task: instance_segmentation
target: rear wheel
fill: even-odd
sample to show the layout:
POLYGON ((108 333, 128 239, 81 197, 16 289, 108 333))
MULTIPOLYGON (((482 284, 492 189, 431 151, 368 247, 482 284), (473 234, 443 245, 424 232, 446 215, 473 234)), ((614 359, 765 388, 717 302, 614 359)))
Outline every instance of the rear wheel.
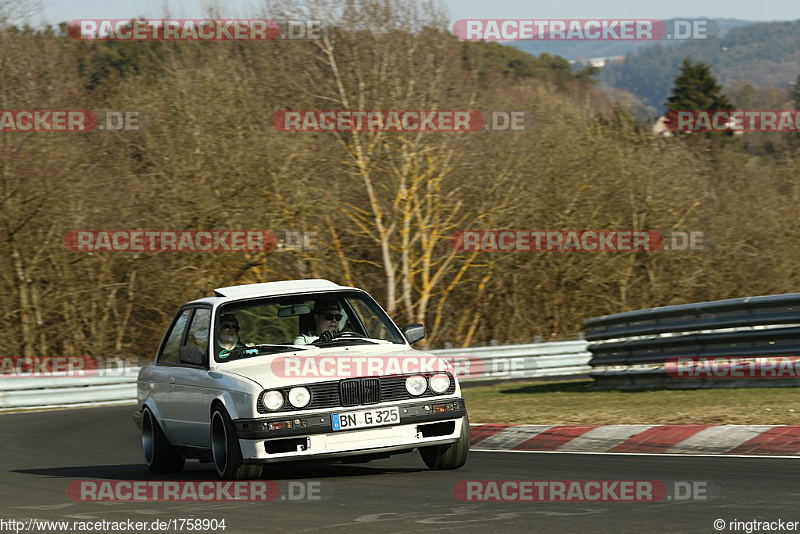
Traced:
POLYGON ((468 457, 470 445, 470 430, 468 417, 466 413, 462 420, 461 436, 458 442, 450 444, 438 445, 419 448, 420 454, 423 460, 430 470, 442 470, 457 469, 463 466, 466 462, 468 457))
POLYGON ((221 478, 235 480, 256 479, 260 477, 262 469, 259 465, 243 464, 241 451, 233 423, 225 409, 220 406, 216 406, 212 414, 211 427, 212 457, 218 474, 221 478))
POLYGON ((170 444, 152 413, 148 408, 144 408, 142 414, 142 427, 141 431, 142 445, 145 462, 147 466, 152 472, 161 473, 177 472, 183 470, 185 459, 174 446, 170 444))

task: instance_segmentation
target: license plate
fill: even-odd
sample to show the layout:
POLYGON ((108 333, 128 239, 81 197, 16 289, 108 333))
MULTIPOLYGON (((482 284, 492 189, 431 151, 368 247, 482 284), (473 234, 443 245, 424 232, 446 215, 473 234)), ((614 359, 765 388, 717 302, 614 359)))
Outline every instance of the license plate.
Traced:
POLYGON ((331 415, 332 427, 334 431, 347 430, 352 429, 394 424, 400 423, 399 412, 397 407, 392 407, 388 408, 378 408, 374 409, 349 412, 337 413, 331 415))

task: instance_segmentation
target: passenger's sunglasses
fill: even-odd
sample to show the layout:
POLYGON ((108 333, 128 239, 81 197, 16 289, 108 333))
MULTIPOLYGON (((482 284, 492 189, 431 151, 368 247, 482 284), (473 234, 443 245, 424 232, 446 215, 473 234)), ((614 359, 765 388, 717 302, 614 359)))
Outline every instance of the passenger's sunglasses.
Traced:
POLYGON ((232 330, 237 332, 241 329, 238 325, 230 324, 223 324, 221 327, 222 330, 232 330))
POLYGON ((326 320, 331 321, 329 320, 334 320, 339 321, 343 318, 343 314, 334 314, 328 313, 330 314, 319 314, 324 316, 326 320))

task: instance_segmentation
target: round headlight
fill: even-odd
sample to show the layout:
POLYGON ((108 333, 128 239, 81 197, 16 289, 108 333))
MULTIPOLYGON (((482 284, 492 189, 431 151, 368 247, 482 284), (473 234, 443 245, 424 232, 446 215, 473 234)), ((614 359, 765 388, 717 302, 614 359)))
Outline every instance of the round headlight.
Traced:
POLYGON ((450 386, 450 378, 447 374, 436 374, 430 378, 430 386, 432 390, 436 393, 444 393, 450 386))
POLYGON ((279 409, 283 406, 284 402, 283 394, 279 391, 275 390, 271 390, 264 394, 262 400, 263 405, 267 410, 274 411, 279 409))
POLYGON ((411 395, 416 396, 422 395, 427 389, 427 382, 425 378, 416 374, 415 376, 411 376, 406 379, 405 386, 407 390, 411 395))
POLYGON ((294 407, 298 408, 302 408, 309 404, 310 400, 310 393, 308 389, 304 387, 293 387, 289 392, 289 401, 294 407))

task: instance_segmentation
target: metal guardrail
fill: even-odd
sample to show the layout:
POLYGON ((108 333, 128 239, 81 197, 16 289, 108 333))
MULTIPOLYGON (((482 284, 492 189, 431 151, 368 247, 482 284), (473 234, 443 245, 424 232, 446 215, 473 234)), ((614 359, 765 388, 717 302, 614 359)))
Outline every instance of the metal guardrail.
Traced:
POLYGON ((592 318, 584 321, 586 339, 592 341, 645 335, 687 331, 714 330, 764 325, 800 324, 800 293, 740 298, 645 309, 592 318))
MULTIPOLYGON (((587 374, 590 370, 588 363, 592 355, 587 351, 587 341, 570 341, 537 344, 448 349, 429 351, 452 362, 461 381, 496 380, 587 374)), ((134 402, 136 398, 136 383, 139 367, 129 367, 124 369, 100 370, 93 376, 78 377, 55 374, 47 377, 34 377, 0 376, 0 411, 112 403, 134 402)))
POLYGON ((664 371, 663 365, 670 358, 686 357, 719 358, 749 358, 800 355, 800 293, 740 298, 640 310, 592 318, 584 322, 586 337, 591 343, 587 349, 593 354, 590 364, 597 389, 607 387, 633 389, 659 387, 673 388, 764 386, 800 385, 800 380, 794 379, 771 380, 753 379, 748 380, 672 378, 664 371))
POLYGON ((589 373, 591 369, 588 364, 592 356, 587 350, 588 342, 583 340, 574 341, 502 346, 465 348, 434 350, 429 351, 452 362, 460 382, 577 375, 589 373))
POLYGON ((123 370, 100 370, 92 376, 79 377, 58 373, 45 377, 32 377, 6 376, 0 377, 0 410, 6 410, 53 407, 119 402, 133 402, 136 398, 136 382, 139 368, 128 368, 123 370))

